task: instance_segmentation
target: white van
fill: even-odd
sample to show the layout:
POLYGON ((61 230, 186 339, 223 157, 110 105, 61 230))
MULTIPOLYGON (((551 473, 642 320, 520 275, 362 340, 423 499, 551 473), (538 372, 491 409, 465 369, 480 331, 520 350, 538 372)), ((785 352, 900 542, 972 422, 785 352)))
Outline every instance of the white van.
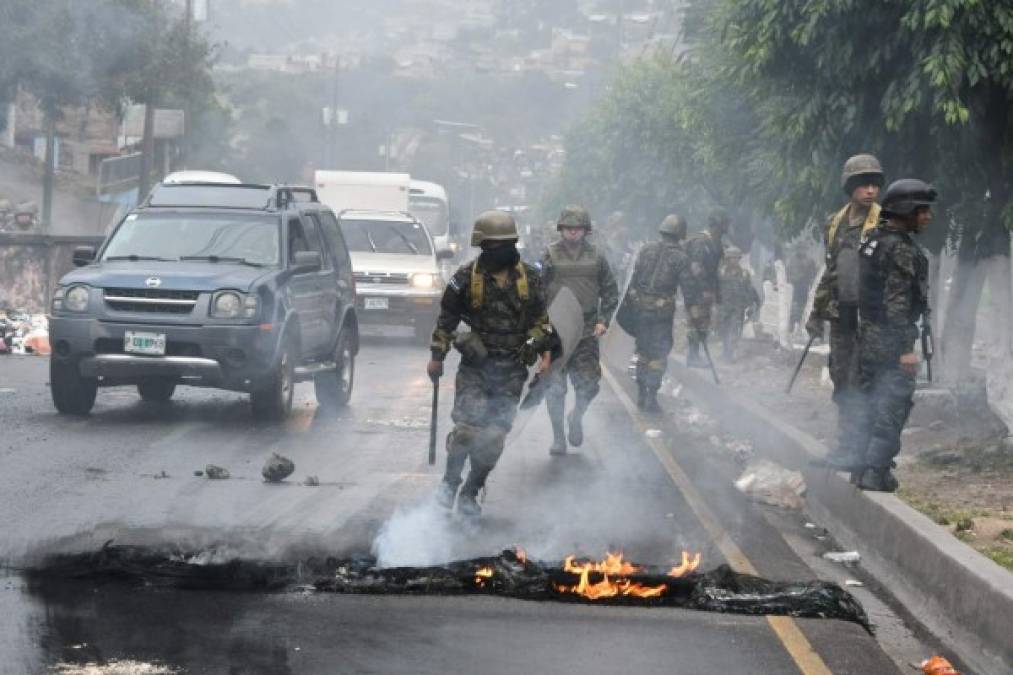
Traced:
POLYGON ((408 210, 413 216, 425 224, 431 234, 438 249, 451 249, 456 252, 458 246, 455 235, 451 228, 449 202, 446 190, 442 185, 432 182, 412 179, 410 183, 408 210))
POLYGON ((350 209, 383 211, 405 213, 409 211, 409 194, 410 176, 405 173, 342 171, 316 171, 314 181, 319 200, 337 213, 350 209))

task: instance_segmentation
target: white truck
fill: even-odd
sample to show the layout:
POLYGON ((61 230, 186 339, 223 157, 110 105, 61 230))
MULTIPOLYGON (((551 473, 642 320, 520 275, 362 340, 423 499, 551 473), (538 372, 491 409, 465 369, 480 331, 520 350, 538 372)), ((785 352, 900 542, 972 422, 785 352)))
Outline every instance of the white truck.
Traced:
POLYGON ((316 171, 314 180, 319 200, 337 213, 350 209, 395 212, 408 212, 411 179, 408 173, 345 171, 316 171))

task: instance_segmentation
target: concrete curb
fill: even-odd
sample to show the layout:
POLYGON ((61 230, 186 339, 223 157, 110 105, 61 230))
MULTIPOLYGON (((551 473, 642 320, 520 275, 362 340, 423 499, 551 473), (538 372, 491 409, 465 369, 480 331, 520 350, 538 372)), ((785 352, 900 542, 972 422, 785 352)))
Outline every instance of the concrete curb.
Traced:
POLYGON ((892 592, 897 599, 931 631, 946 642, 976 672, 1009 675, 1013 672, 1013 574, 954 538, 951 534, 892 494, 864 492, 855 488, 840 474, 809 464, 811 459, 824 457, 828 448, 810 435, 773 416, 770 411, 727 388, 721 388, 672 359, 669 365, 670 372, 716 415, 724 429, 753 439, 756 450, 789 468, 800 470, 806 478, 808 511, 846 548, 860 551, 863 565, 892 592))

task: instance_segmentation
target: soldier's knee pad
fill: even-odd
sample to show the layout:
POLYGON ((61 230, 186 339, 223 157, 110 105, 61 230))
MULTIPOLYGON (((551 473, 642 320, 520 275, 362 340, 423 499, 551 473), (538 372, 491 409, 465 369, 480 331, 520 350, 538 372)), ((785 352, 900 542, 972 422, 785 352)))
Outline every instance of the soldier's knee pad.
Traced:
POLYGON ((498 426, 494 425, 483 429, 471 453, 472 462, 478 465, 490 468, 496 464, 503 451, 508 430, 498 426))
POLYGON ((471 449, 475 447, 479 441, 483 430, 481 428, 463 424, 457 424, 447 437, 447 447, 448 453, 466 453, 471 449))

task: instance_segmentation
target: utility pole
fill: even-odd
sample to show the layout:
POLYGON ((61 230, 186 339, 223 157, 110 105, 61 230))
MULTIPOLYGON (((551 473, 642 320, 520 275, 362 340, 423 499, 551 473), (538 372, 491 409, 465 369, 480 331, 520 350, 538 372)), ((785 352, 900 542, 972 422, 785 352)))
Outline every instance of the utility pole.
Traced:
MULTIPOLYGON (((179 140, 180 162, 183 168, 187 168, 188 152, 188 140, 191 123, 192 106, 190 104, 188 98, 184 98, 184 114, 182 135, 179 140)), ((194 0, 185 0, 184 33, 184 48, 188 53, 190 49, 194 15, 194 0)), ((166 167, 170 166, 166 161, 166 167)))
POLYGON ((56 152, 55 146, 56 140, 56 118, 58 111, 55 106, 49 105, 46 109, 45 117, 46 125, 46 137, 44 179, 43 184, 42 217, 41 227, 43 232, 51 232, 52 206, 55 174, 56 152))
POLYGON ((328 153, 329 161, 324 168, 329 169, 336 169, 338 166, 337 154, 338 118, 338 107, 340 60, 340 56, 335 52, 334 57, 331 96, 331 105, 330 122, 328 130, 328 153))

